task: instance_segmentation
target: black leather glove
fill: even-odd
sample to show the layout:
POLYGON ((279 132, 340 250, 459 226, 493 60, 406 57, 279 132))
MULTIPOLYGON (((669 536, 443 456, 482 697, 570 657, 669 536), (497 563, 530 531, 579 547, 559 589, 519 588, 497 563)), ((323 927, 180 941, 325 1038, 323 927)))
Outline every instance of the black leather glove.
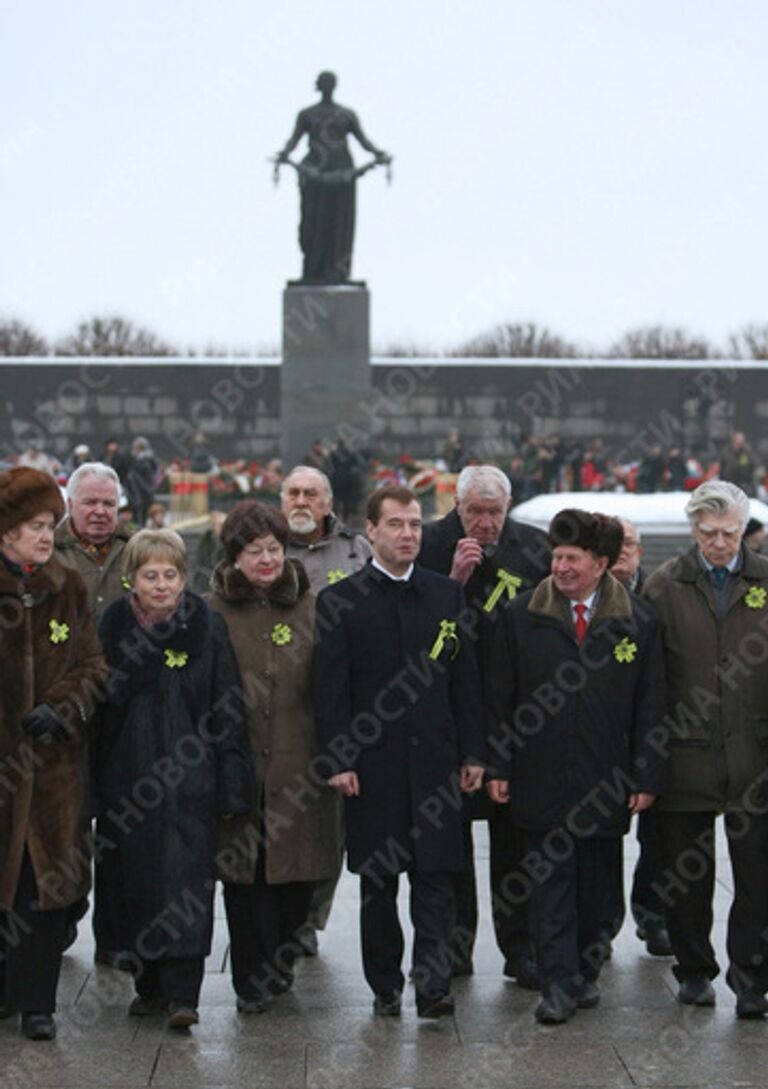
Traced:
POLYGON ((31 739, 48 743, 53 740, 67 738, 69 733, 63 720, 47 703, 38 705, 25 715, 22 720, 22 728, 31 739))

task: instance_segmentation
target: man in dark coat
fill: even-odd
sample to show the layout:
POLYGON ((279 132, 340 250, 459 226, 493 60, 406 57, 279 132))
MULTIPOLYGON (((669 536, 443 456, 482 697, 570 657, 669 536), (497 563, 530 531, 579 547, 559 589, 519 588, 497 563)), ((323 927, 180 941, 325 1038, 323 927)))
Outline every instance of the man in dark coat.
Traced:
POLYGON ((694 491, 686 507, 695 543, 689 552, 666 562, 648 578, 643 592, 657 609, 662 628, 668 685, 669 783, 658 812, 666 868, 660 883, 679 984, 678 1000, 690 1005, 714 1006, 716 996, 710 982, 719 972, 710 937, 715 874, 714 828, 716 815, 723 814, 733 877, 733 900, 727 924, 728 983, 736 995, 736 1013, 739 1018, 758 1018, 768 1013, 768 802, 768 670, 765 663, 768 652, 768 560, 743 547, 742 535, 749 516, 749 499, 736 484, 722 480, 705 482, 694 491))
POLYGON ((564 510, 553 519, 548 535, 553 550, 552 573, 536 590, 517 597, 504 611, 492 659, 492 736, 489 759, 498 767, 487 788, 495 802, 509 801, 515 818, 525 830, 528 853, 521 869, 528 874, 535 945, 543 997, 534 1014, 543 1023, 557 1024, 568 1020, 578 1008, 591 1008, 599 1003, 598 977, 601 961, 600 926, 605 887, 614 855, 614 839, 626 832, 630 814, 648 809, 664 785, 663 666, 660 632, 653 610, 630 594, 607 571, 621 547, 622 529, 616 520, 578 510, 564 510))
MULTIPOLYGON (((640 852, 634 871, 630 903, 638 938, 644 941, 649 954, 657 956, 669 956, 672 952, 664 914, 664 906, 658 891, 658 880, 663 869, 661 844, 656 809, 652 808, 637 815, 636 831, 640 852)), ((624 533, 619 557, 609 571, 632 593, 641 593, 646 576, 641 564, 643 550, 638 529, 629 519, 619 518, 624 533)), ((621 928, 625 914, 623 844, 618 840, 615 861, 615 869, 607 892, 601 929, 606 943, 606 953, 610 955, 610 943, 621 928)))
MULTIPOLYGON (((509 480, 501 470, 491 464, 466 467, 458 478, 454 510, 443 518, 425 526, 418 560, 421 565, 447 575, 462 584, 475 627, 474 648, 484 688, 488 657, 504 602, 535 586, 549 573, 550 555, 545 536, 540 530, 515 522, 509 515, 512 500, 509 480)), ((455 975, 472 973, 472 953, 477 929, 478 911, 472 839, 472 820, 489 821, 492 915, 497 944, 504 958, 504 973, 523 986, 537 987, 536 972, 530 943, 527 902, 516 899, 511 903, 502 893, 503 882, 521 861, 524 849, 522 832, 513 825, 509 808, 495 805, 481 793, 467 798, 464 807, 467 868, 456 877, 457 922, 454 945, 456 957, 455 975)))
MULTIPOLYGON (((330 480, 322 469, 307 465, 297 465, 284 478, 281 489, 281 508, 288 522, 291 534, 286 551, 286 557, 300 561, 307 575, 314 594, 363 567, 371 554, 371 547, 364 534, 353 531, 343 524, 333 511, 333 492, 330 480)), ((318 950, 317 930, 324 930, 331 910, 334 894, 343 866, 343 856, 340 850, 336 874, 315 886, 305 929, 301 932, 302 951, 308 955, 316 955, 318 950)))
MULTIPOLYGON (((79 573, 85 583, 91 614, 97 624, 104 610, 115 600, 125 595, 122 567, 123 555, 132 531, 118 523, 120 482, 116 469, 108 464, 90 461, 78 466, 67 482, 67 516, 57 528, 55 535, 55 553, 62 565, 79 573)), ((95 941, 94 962, 125 971, 131 971, 132 961, 118 946, 116 936, 121 926, 122 905, 111 897, 115 884, 113 872, 114 858, 97 859, 94 871, 94 897, 93 926, 95 941)), ((68 948, 77 939, 77 922, 87 913, 88 903, 85 899, 70 907, 66 942, 68 948)), ((91 730, 98 734, 98 714, 91 730)))
POLYGON ((480 700, 475 659, 462 627, 464 597, 458 584, 414 564, 421 540, 421 510, 411 489, 389 486, 372 493, 367 506, 367 530, 374 556, 364 569, 319 593, 314 679, 319 748, 328 770, 327 781, 345 795, 349 869, 360 875, 363 971, 375 995, 374 1011, 382 1015, 400 1014, 403 941, 396 905, 399 872, 407 872, 411 887, 411 915, 415 931, 413 962, 418 1015, 435 1018, 452 1012, 450 941, 454 920, 452 875, 464 865, 460 793, 478 789, 482 781, 484 744, 477 707, 480 700))

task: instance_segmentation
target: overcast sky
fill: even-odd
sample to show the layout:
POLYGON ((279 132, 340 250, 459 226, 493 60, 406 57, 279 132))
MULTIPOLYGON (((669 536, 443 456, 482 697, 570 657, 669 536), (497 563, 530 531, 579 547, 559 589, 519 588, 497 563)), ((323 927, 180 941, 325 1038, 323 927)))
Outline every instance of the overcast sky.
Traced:
POLYGON ((393 185, 376 169, 358 182, 358 224, 353 273, 371 287, 373 345, 410 341, 440 349, 506 320, 536 320, 587 348, 606 346, 627 327, 654 322, 675 323, 719 341, 748 321, 768 321, 766 196, 768 192, 766 109, 768 102, 768 6, 764 0, 343 0, 45 0, 5 0, 0 35, 0 314, 21 317, 50 338, 64 334, 91 314, 117 311, 184 347, 276 346, 280 339, 281 292, 286 279, 300 275, 297 178, 287 169, 275 189, 268 159, 286 141, 298 110, 316 100, 314 81, 321 68, 338 72, 338 101, 355 108, 370 139, 395 155, 393 185))

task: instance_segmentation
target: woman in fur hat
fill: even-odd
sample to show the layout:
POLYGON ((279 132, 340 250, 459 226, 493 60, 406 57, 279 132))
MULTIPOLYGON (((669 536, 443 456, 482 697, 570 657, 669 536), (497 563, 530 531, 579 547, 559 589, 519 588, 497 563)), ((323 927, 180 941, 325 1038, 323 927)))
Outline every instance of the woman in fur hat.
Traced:
POLYGON ((23 1035, 36 1040, 53 1040, 56 1031, 53 1015, 69 906, 87 894, 90 882, 88 771, 86 728, 105 676, 104 660, 92 621, 84 582, 76 572, 63 567, 53 555, 53 532, 65 509, 58 486, 48 474, 22 466, 0 474, 0 711, 0 908, 5 945, 0 963, 0 1017, 21 1012, 23 1035))
POLYGON ((290 529, 281 511, 250 499, 234 506, 220 531, 225 557, 213 571, 211 606, 223 615, 238 659, 246 696, 246 716, 259 790, 257 801, 249 815, 221 825, 218 870, 222 879, 231 944, 231 972, 240 1013, 262 1013, 270 997, 287 989, 293 981, 293 962, 300 949, 296 934, 305 921, 314 884, 337 873, 341 849, 340 804, 335 792, 311 770, 316 748, 310 683, 315 603, 302 563, 284 556, 290 529))

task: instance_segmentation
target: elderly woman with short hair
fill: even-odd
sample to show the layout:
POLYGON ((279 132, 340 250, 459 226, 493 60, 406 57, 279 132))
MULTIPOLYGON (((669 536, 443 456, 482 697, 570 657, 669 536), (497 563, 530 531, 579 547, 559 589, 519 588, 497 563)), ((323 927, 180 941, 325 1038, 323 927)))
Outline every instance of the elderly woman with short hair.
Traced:
POLYGON ((122 946, 135 956, 137 995, 128 1012, 137 1016, 168 1010, 170 1028, 183 1029, 195 1023, 205 957, 211 946, 217 818, 250 811, 253 793, 252 766, 244 732, 240 679, 224 623, 200 597, 186 589, 186 551, 182 539, 170 529, 145 529, 130 539, 124 554, 124 572, 131 592, 111 605, 102 616, 100 632, 110 670, 108 704, 97 759, 101 851, 115 851, 124 909, 125 932, 122 946))
POLYGON ((300 949, 297 933, 305 921, 314 883, 336 873, 341 847, 341 810, 337 796, 312 768, 316 747, 311 689, 311 669, 315 604, 302 563, 284 556, 290 530, 282 512, 248 499, 233 507, 220 533, 226 556, 213 571, 211 605, 225 619, 244 680, 248 731, 260 790, 252 812, 223 826, 218 861, 231 940, 231 972, 240 1013, 262 1013, 270 997, 288 988, 293 981, 293 962, 300 949))

